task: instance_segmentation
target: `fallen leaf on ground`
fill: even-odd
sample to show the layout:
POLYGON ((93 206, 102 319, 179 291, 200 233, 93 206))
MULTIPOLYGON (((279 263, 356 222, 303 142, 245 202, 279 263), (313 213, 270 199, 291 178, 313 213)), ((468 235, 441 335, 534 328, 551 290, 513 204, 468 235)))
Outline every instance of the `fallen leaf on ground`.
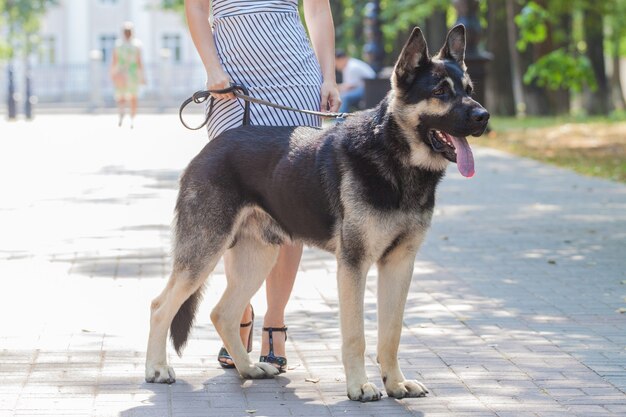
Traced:
POLYGON ((616 310, 617 312, 622 314, 626 314, 626 308, 620 308, 616 310))
POLYGON ((318 378, 306 378, 305 381, 308 382, 317 383, 321 380, 318 378))
POLYGON ((257 410, 253 409, 255 410, 245 410, 247 414, 248 413, 251 414, 256 413, 257 410))

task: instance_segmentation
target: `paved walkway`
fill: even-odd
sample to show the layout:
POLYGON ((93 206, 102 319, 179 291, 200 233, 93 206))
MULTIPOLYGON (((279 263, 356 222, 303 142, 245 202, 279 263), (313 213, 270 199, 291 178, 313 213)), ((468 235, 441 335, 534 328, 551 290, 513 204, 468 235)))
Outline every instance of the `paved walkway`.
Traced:
MULTIPOLYGON (((173 386, 144 384, 143 367, 150 299, 159 292, 168 273, 169 228, 179 172, 204 143, 203 133, 183 131, 174 116, 140 116, 135 130, 116 128, 114 116, 42 116, 33 124, 0 122, 0 276, 0 417, 36 415, 75 416, 317 416, 518 417, 626 416, 626 315, 617 311, 626 305, 626 186, 589 178, 489 150, 477 150, 477 176, 468 181, 452 170, 441 186, 433 227, 419 256, 407 308, 400 356, 406 375, 424 381, 431 390, 429 397, 397 401, 386 397, 376 403, 363 404, 347 401, 340 358, 334 259, 326 253, 307 248, 288 310, 290 372, 274 380, 242 382, 234 372, 220 369, 215 360, 220 343, 209 321, 210 306, 225 285, 221 266, 211 281, 191 340, 182 358, 170 356, 179 378, 173 386)), ((372 380, 381 386, 375 362, 375 279, 372 271, 366 296, 367 367, 372 380)), ((258 352, 264 293, 259 293, 253 301, 258 313, 254 356, 258 352)))

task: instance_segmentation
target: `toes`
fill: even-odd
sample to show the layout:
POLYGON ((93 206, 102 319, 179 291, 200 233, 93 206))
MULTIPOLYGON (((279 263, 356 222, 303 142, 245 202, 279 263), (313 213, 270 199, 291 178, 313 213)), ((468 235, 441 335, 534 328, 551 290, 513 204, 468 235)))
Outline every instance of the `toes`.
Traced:
POLYGON ((221 358, 223 359, 218 359, 218 362, 223 365, 232 366, 234 365, 234 362, 232 360, 228 359, 225 359, 221 358))
POLYGON ((275 366, 269 363, 266 363, 261 362, 254 364, 258 367, 262 369, 264 373, 268 375, 267 378, 272 378, 280 373, 279 369, 275 366))
POLYGON ((241 377, 245 379, 263 379, 272 378, 279 374, 279 370, 275 367, 270 364, 266 363, 257 363, 252 365, 244 371, 240 371, 241 377))
POLYGON ((408 380, 403 383, 408 392, 407 397, 422 397, 426 396, 429 392, 426 386, 422 383, 418 381, 414 380, 408 380))
POLYGON ((350 400, 364 402, 377 401, 381 399, 382 393, 375 384, 367 383, 357 387, 348 390, 348 396, 350 400))
POLYGON ((170 384, 174 383, 176 379, 175 374, 173 368, 167 365, 161 365, 159 366, 150 366, 146 368, 145 378, 146 382, 151 383, 163 383, 170 384))
POLYGON ((418 381, 414 380, 407 380, 394 384, 390 384, 386 386, 387 395, 394 398, 399 399, 407 397, 412 398, 420 397, 424 397, 429 392, 425 385, 418 381))

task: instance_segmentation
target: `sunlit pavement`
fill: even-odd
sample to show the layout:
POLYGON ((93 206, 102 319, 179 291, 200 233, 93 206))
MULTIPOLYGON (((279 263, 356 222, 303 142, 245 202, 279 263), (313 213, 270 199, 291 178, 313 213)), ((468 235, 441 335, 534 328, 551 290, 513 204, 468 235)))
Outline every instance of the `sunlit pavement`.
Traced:
MULTIPOLYGON (((397 401, 386 397, 376 403, 364 404, 347 401, 341 361, 334 257, 314 249, 306 249, 288 311, 290 371, 274 380, 242 382, 233 371, 222 370, 215 361, 220 342, 209 320, 209 310, 225 285, 221 265, 213 276, 184 357, 170 356, 179 380, 171 386, 143 383, 143 367, 150 301, 163 287, 169 268, 169 229, 180 171, 205 142, 204 132, 185 131, 173 115, 139 116, 134 130, 117 127, 115 116, 39 116, 34 123, 0 121, 0 395, 0 415, 117 416, 448 416, 626 416, 626 315, 619 312, 626 302, 626 186, 589 178, 489 150, 476 150, 477 175, 469 180, 461 177, 452 166, 440 189, 434 224, 418 258, 406 312, 400 356, 406 376, 424 381, 431 391, 429 397, 397 401)), ((371 379, 382 387, 375 359, 376 323, 375 271, 370 272, 366 297, 367 368, 371 379)), ((262 291, 252 300, 257 313, 254 356, 258 356, 264 300, 262 291)))

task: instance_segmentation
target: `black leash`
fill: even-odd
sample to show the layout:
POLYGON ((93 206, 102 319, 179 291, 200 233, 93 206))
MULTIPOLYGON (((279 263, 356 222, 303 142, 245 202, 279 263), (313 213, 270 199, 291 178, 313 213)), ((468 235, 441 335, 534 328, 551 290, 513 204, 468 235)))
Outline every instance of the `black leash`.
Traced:
POLYGON ((250 96, 248 90, 245 86, 237 84, 233 84, 229 87, 224 89, 214 90, 199 90, 181 104, 179 111, 179 117, 182 124, 187 128, 191 130, 199 130, 207 124, 214 108, 215 97, 211 95, 212 93, 221 94, 233 93, 236 97, 245 101, 244 108, 243 125, 250 125, 250 102, 288 111, 292 111, 317 116, 328 118, 345 118, 349 116, 349 113, 336 113, 297 109, 287 106, 277 104, 250 96), (199 126, 195 128, 188 126, 183 119, 183 109, 192 102, 199 104, 206 102, 209 99, 209 107, 204 122, 199 126))

